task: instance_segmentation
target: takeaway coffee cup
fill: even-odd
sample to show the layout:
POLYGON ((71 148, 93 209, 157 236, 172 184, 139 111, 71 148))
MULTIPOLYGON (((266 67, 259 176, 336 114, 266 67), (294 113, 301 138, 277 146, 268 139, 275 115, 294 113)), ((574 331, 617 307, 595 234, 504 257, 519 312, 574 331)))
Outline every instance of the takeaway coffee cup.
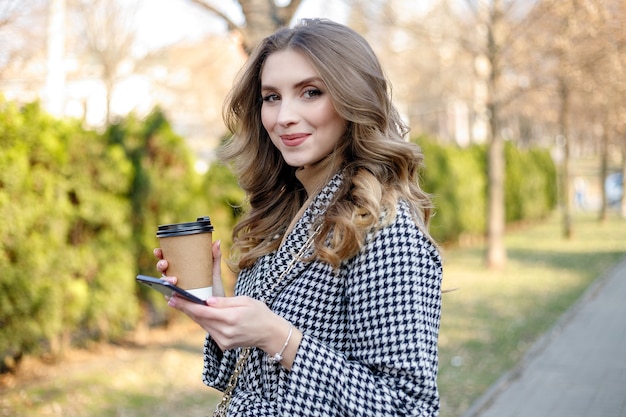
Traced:
POLYGON ((202 299, 206 299, 212 295, 212 233, 214 229, 208 216, 198 218, 194 222, 159 225, 156 236, 159 240, 160 246, 163 252, 163 256, 168 262, 167 275, 177 277, 177 286, 202 299))

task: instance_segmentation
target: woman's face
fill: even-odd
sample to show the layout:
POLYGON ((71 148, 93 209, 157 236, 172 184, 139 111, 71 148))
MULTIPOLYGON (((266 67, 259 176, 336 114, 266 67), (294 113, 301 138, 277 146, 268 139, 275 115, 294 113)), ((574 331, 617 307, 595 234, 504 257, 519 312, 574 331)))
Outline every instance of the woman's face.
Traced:
POLYGON ((262 123, 273 143, 281 153, 287 164, 294 167, 306 167, 319 161, 331 153, 346 130, 347 122, 336 111, 324 83, 315 69, 303 55, 293 50, 284 50, 268 55, 261 73, 261 93, 263 98, 261 113, 262 123))

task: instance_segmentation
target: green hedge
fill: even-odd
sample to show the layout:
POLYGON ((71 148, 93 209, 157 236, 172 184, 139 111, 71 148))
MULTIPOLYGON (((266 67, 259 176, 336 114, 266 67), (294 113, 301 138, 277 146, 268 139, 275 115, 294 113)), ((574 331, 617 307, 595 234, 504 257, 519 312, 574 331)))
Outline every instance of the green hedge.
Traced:
POLYGON ((554 209, 557 203, 557 175, 556 168, 552 159, 547 151, 535 149, 521 151, 508 141, 505 147, 506 168, 505 189, 506 220, 509 222, 538 219, 543 217, 554 209))
POLYGON ((21 107, 0 98, 0 241, 0 370, 7 370, 13 360, 24 353, 46 352, 59 355, 68 345, 85 343, 91 340, 117 340, 140 322, 166 321, 170 312, 160 295, 136 284, 134 277, 138 272, 155 274, 155 261, 151 250, 159 244, 155 236, 157 224, 194 220, 199 215, 211 215, 226 198, 230 204, 241 204, 242 195, 227 190, 238 189, 236 181, 225 174, 220 175, 221 185, 210 181, 194 171, 194 160, 183 138, 176 135, 158 108, 142 120, 131 115, 115 124, 103 133, 84 129, 78 121, 58 120, 44 113, 36 102, 21 107), (211 199, 212 189, 220 186, 221 199, 211 199))
MULTIPOLYGON (((425 168, 422 173, 423 186, 425 190, 433 195, 436 212, 431 224, 431 232, 438 241, 444 243, 453 243, 465 235, 484 234, 486 227, 487 172, 487 150, 485 146, 475 145, 464 148, 452 145, 441 145, 424 137, 414 139, 422 147, 425 157, 425 168)), ((524 151, 517 149, 513 143, 507 142, 505 148, 506 169, 505 174, 505 206, 507 222, 540 219, 553 211, 557 204, 556 183, 556 168, 547 150, 535 149, 524 151)))
POLYGON ((21 108, 0 100, 0 236, 0 354, 4 356, 40 350, 57 352, 79 333, 91 338, 114 338, 136 323, 138 310, 134 297, 134 284, 127 279, 135 272, 134 259, 128 248, 132 238, 127 200, 130 184, 131 167, 119 146, 110 146, 96 133, 83 130, 78 123, 55 120, 41 111, 36 103, 21 108))

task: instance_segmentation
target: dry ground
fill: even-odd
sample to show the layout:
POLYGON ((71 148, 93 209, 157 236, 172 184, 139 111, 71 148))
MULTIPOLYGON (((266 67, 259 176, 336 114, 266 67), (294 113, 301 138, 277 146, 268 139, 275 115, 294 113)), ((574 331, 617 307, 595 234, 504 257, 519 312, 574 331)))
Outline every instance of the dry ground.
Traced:
POLYGON ((182 317, 169 329, 152 330, 137 336, 134 340, 118 345, 101 345, 88 350, 73 350, 67 353, 65 359, 57 363, 51 363, 35 358, 25 358, 16 374, 0 376, 0 416, 22 417, 37 416, 89 417, 128 416, 136 417, 181 415, 199 417, 210 415, 219 396, 217 392, 203 385, 201 380, 203 331, 186 317, 182 317))

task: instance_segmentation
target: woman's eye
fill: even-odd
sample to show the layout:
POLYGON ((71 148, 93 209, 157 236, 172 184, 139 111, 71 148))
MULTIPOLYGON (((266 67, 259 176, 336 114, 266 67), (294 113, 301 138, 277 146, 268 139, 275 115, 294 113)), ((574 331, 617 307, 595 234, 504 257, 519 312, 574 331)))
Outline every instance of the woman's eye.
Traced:
POLYGON ((307 89, 303 94, 305 98, 313 98, 321 95, 322 93, 322 91, 318 89, 314 88, 310 89, 307 89))
POLYGON ((264 96, 263 97, 263 101, 266 102, 274 102, 279 100, 279 96, 276 94, 271 93, 273 94, 268 94, 264 96))

